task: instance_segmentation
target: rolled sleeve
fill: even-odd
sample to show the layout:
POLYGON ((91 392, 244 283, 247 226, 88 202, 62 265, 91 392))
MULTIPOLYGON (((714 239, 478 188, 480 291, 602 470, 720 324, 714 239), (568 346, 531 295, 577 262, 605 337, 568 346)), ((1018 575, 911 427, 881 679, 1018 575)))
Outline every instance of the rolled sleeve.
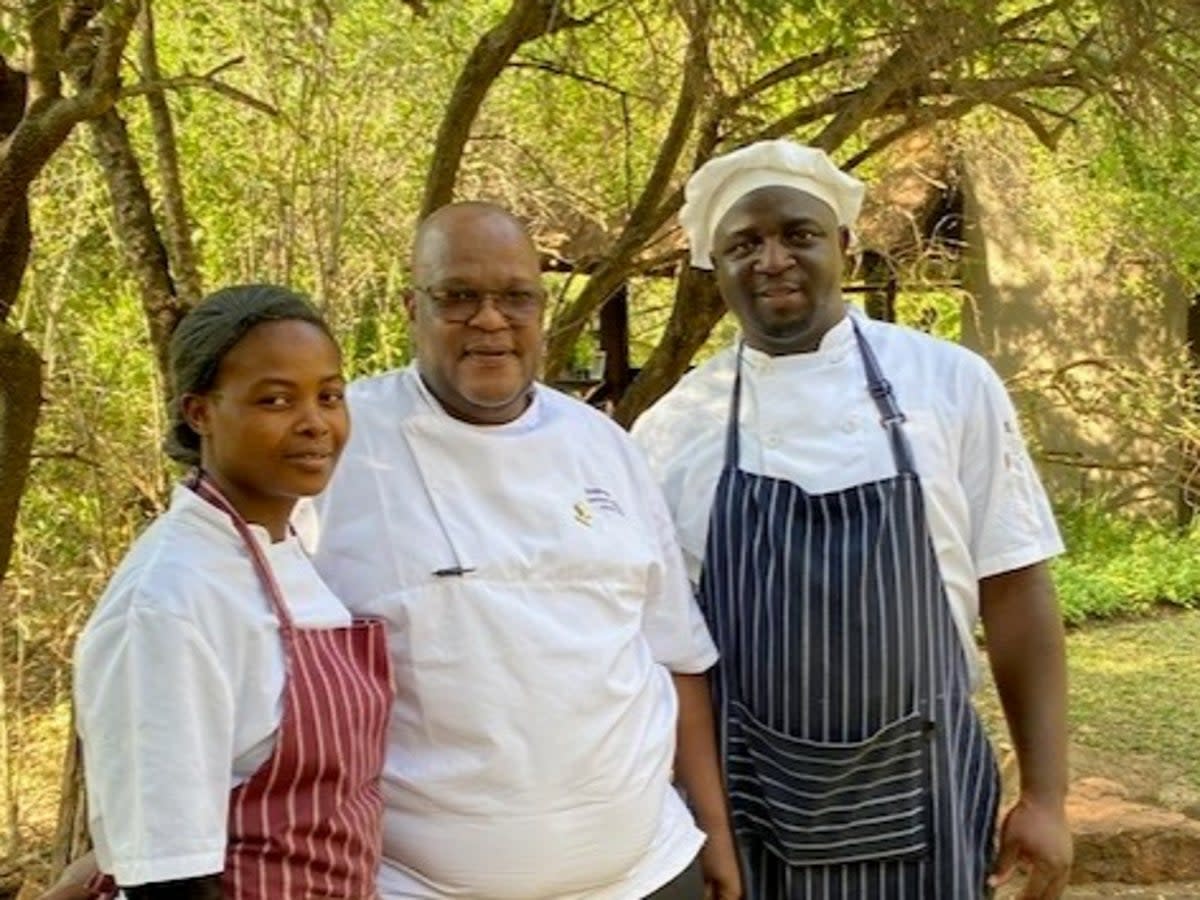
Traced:
POLYGON ((100 865, 122 885, 136 885, 219 873, 224 867, 234 728, 232 690, 217 658, 193 624, 178 616, 133 605, 121 615, 98 624, 84 635, 76 654, 76 700, 79 732, 82 739, 91 828, 100 865))
POLYGON ((988 365, 980 361, 982 373, 963 439, 960 478, 969 505, 971 521, 970 545, 978 579, 1031 565, 1062 553, 1063 546, 1048 499, 1028 453, 1011 400, 998 377, 988 365))

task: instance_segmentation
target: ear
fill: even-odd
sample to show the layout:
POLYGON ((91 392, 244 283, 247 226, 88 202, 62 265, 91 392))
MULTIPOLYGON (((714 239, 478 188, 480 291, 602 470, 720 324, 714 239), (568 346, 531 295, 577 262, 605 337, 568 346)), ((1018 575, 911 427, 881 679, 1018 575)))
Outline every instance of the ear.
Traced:
POLYGON ((415 323, 416 317, 416 292, 411 288, 404 290, 403 301, 406 312, 410 321, 415 323))
POLYGON ((841 251, 844 256, 848 254, 852 238, 850 229, 844 226, 839 226, 839 243, 841 251))
POLYGON ((194 393, 185 393, 180 400, 180 408, 183 419, 194 432, 202 438, 208 435, 211 431, 210 420, 211 411, 209 395, 194 393))

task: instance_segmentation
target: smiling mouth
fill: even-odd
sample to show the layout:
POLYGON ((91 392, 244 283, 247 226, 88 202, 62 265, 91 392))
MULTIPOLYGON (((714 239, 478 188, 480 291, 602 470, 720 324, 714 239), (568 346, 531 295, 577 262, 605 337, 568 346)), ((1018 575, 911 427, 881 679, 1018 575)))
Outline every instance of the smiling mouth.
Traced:
POLYGON ((799 285, 773 285, 756 291, 756 296, 765 299, 784 298, 804 293, 804 288, 799 285))
POLYGON ((302 468, 311 469, 322 469, 332 461, 333 455, 331 451, 310 451, 312 452, 295 453, 286 455, 286 459, 290 462, 302 468))
POLYGON ((463 358, 468 359, 474 359, 482 361, 496 361, 506 359, 515 355, 514 351, 510 349, 500 348, 495 349, 469 349, 463 353, 463 358))

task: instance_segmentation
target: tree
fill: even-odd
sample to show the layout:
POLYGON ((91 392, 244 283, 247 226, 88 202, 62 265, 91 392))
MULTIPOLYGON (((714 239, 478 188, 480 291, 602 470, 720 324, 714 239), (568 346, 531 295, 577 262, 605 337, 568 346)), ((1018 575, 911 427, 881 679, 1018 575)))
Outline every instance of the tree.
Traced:
MULTIPOLYGON (((674 113, 658 138, 658 153, 640 180, 641 188, 580 293, 558 310, 551 325, 545 371, 550 378, 562 373, 585 322, 645 263, 682 203, 681 180, 713 154, 763 138, 793 134, 842 158, 847 169, 859 167, 911 132, 988 105, 1016 119, 1043 143, 1054 144, 1085 104, 1100 100, 1126 105, 1154 90, 1177 90, 1189 77, 1183 50, 1194 46, 1198 9, 1190 3, 1131 4, 1114 0, 1058 0, 1012 4, 983 0, 944 0, 938 3, 862 4, 801 12, 785 2, 714 3, 682 0, 672 6, 686 33, 686 48, 676 84, 674 113)), ((719 305, 702 275, 684 274, 664 342, 660 344, 616 411, 626 424, 674 382, 720 316, 719 305)), ((449 102, 441 134, 454 132, 455 152, 437 154, 423 211, 448 198, 471 115, 502 69, 468 65, 455 94, 469 86, 470 103, 449 102)), ((612 15, 606 7, 581 14, 581 4, 561 4, 564 10, 596 23, 612 15)), ((546 77, 581 77, 566 61, 541 67, 546 77)), ((513 3, 509 16, 527 4, 513 3)))
POLYGON ((25 483, 41 397, 40 364, 35 350, 7 324, 27 262, 31 238, 28 201, 29 186, 78 123, 103 116, 116 102, 122 53, 140 5, 134 0, 59 3, 54 0, 27 0, 23 10, 28 62, 25 72, 10 67, 8 60, 0 56, 0 92, 3 96, 0 154, 0 326, 0 456, 0 581, 7 570, 19 501, 25 483), (74 94, 64 94, 63 81, 71 73, 77 86, 74 94))

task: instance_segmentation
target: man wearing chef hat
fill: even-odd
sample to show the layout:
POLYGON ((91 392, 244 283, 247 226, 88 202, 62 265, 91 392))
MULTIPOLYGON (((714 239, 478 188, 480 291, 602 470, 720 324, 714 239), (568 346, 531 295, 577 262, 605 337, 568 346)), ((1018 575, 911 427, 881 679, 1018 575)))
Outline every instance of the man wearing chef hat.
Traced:
POLYGON ((865 188, 816 149, 776 139, 748 146, 706 163, 689 180, 680 219, 690 244, 692 266, 715 270, 719 290, 742 329, 736 344, 690 373, 634 426, 663 490, 721 658, 714 683, 722 758, 749 898, 979 898, 1019 868, 1029 873, 1021 898, 1056 898, 1066 885, 1072 850, 1064 813, 1066 782, 1064 633, 1045 561, 1063 548, 1003 385, 984 360, 962 348, 905 328, 869 320, 845 305, 840 290, 843 258, 865 188), (982 725, 969 700, 980 674, 972 635, 979 620, 1020 768, 1020 794, 1001 825, 996 854, 997 769, 982 725))
POLYGON ((356 382, 348 393, 354 429, 339 471, 320 501, 317 570, 352 610, 387 620, 397 683, 384 776, 382 898, 452 898, 592 900, 701 900, 707 886, 715 900, 738 900, 741 882, 721 784, 707 678, 717 656, 692 593, 667 510, 639 451, 626 434, 601 414, 534 381, 541 350, 544 301, 538 253, 514 216, 491 204, 462 203, 443 208, 423 222, 413 244, 413 289, 407 301, 418 351, 412 367, 356 382), (693 805, 690 812, 672 786, 673 769, 693 805))

